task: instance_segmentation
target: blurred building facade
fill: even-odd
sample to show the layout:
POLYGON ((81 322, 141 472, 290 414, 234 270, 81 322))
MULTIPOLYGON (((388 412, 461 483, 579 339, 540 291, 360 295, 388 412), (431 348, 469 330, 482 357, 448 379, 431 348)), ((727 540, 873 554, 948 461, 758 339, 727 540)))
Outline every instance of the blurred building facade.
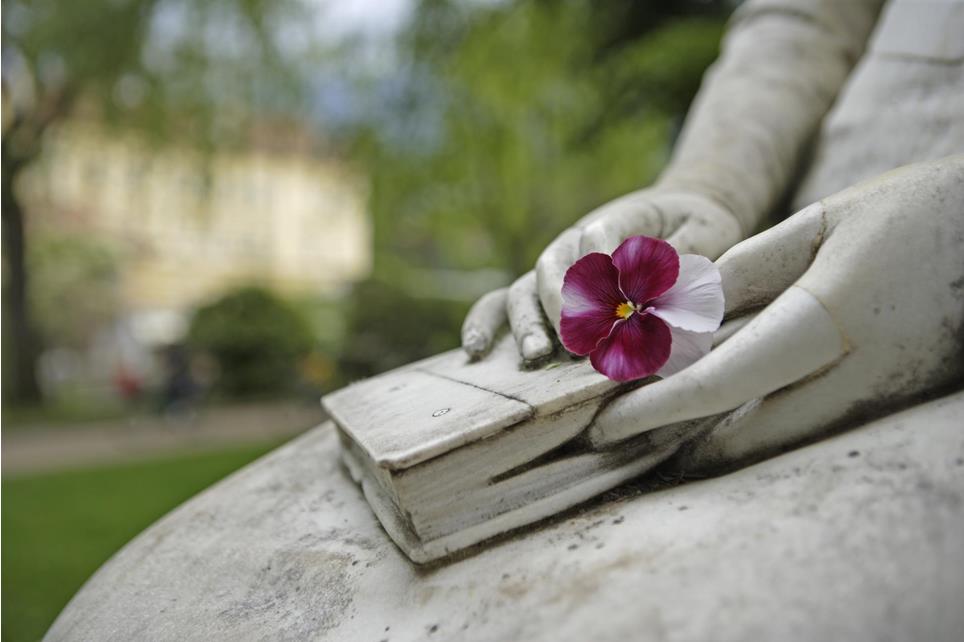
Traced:
POLYGON ((72 121, 49 133, 41 156, 24 175, 19 187, 28 215, 29 237, 35 241, 50 237, 92 239, 108 249, 116 264, 113 301, 117 312, 82 345, 69 346, 73 357, 66 360, 63 347, 55 345, 40 365, 46 389, 79 375, 107 382, 120 362, 125 369, 147 370, 151 351, 182 338, 193 308, 238 285, 257 283, 294 298, 333 298, 370 272, 372 259, 366 180, 343 162, 314 156, 304 146, 278 144, 281 134, 272 142, 271 128, 262 130, 244 150, 204 153, 191 149, 153 146, 132 135, 119 134, 93 123, 72 121))
POLYGON ((61 128, 47 142, 44 153, 23 182, 24 195, 34 226, 95 236, 114 246, 122 263, 121 298, 130 310, 187 308, 237 283, 258 281, 290 294, 332 294, 368 273, 371 264, 370 237, 364 180, 339 161, 314 159, 306 154, 270 151, 218 152, 206 156, 192 150, 176 149, 156 150, 134 138, 110 136, 97 126, 74 123, 61 128))

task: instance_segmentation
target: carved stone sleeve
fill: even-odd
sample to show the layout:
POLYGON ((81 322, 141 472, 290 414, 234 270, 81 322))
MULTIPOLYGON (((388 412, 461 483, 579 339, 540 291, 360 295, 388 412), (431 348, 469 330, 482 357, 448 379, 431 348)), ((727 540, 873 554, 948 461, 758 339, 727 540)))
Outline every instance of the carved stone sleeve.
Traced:
POLYGON ((700 193, 719 202, 741 221, 744 236, 750 236, 761 217, 768 213, 787 190, 805 150, 864 49, 883 2, 879 0, 750 0, 738 10, 724 42, 721 56, 704 78, 704 83, 689 114, 672 161, 660 180, 660 186, 700 193))

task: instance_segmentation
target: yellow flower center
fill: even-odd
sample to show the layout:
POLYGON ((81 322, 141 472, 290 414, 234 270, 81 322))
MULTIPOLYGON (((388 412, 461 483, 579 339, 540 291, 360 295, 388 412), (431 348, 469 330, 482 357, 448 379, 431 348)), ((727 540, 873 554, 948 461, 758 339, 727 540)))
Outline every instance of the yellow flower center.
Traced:
POLYGON ((623 319, 627 319, 636 311, 636 307, 630 302, 623 302, 617 306, 616 311, 617 316, 623 319))

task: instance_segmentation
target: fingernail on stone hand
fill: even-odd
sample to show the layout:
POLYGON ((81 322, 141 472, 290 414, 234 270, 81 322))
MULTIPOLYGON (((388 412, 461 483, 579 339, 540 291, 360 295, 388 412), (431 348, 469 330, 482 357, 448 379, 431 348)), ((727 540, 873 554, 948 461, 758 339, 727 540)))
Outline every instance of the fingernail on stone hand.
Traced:
POLYGON ((476 357, 484 353, 488 344, 487 337, 476 328, 471 328, 463 333, 462 344, 465 351, 471 356, 476 357))
POLYGON ((551 353, 552 349, 552 344, 546 337, 534 334, 529 334, 523 339, 522 346, 522 355, 525 360, 530 361, 536 360, 544 357, 551 353))

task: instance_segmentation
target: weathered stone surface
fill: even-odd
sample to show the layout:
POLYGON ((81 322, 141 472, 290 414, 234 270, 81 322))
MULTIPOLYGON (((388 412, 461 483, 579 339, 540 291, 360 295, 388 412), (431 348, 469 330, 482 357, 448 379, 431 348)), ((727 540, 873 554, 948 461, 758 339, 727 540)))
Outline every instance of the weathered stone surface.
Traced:
POLYGON ((335 434, 327 426, 312 431, 194 498, 143 533, 105 565, 74 598, 48 633, 47 640, 419 640, 627 640, 959 640, 964 638, 964 434, 964 393, 958 393, 726 476, 642 494, 625 493, 433 569, 414 567, 385 536, 354 483, 339 469, 335 434))
POLYGON ((390 536, 415 563, 431 562, 495 536, 564 511, 643 473, 668 458, 680 447, 682 430, 658 443, 646 436, 603 453, 573 441, 588 427, 608 394, 615 393, 620 386, 592 369, 588 361, 563 354, 541 368, 521 368, 514 339, 506 333, 485 360, 470 360, 462 350, 453 350, 359 382, 325 396, 321 401, 343 438, 344 461, 390 536))
POLYGON ((602 397, 618 389, 620 385, 595 372, 586 359, 573 359, 564 353, 544 368, 523 369, 512 336, 504 335, 485 360, 471 361, 462 350, 452 350, 361 381, 324 396, 322 403, 328 413, 375 465, 388 470, 405 470, 461 447, 498 436, 507 428, 538 417, 544 417, 602 397))

